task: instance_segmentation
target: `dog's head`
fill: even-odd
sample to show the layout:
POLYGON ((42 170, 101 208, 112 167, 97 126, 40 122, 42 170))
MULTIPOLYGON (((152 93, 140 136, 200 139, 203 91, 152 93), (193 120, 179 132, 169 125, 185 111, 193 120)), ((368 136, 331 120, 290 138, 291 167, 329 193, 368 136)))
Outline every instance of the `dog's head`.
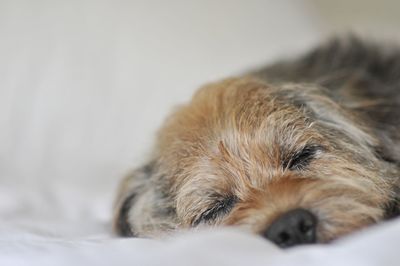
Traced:
POLYGON ((384 151, 388 150, 369 126, 359 117, 330 96, 324 89, 304 84, 270 85, 251 78, 237 78, 209 85, 199 90, 188 105, 180 107, 166 121, 159 133, 151 161, 128 177, 122 185, 116 209, 115 222, 116 229, 123 235, 152 236, 175 229, 208 226, 233 225, 267 237, 282 247, 305 243, 326 242, 355 230, 384 219, 395 199, 395 178, 398 173, 395 164, 384 151))

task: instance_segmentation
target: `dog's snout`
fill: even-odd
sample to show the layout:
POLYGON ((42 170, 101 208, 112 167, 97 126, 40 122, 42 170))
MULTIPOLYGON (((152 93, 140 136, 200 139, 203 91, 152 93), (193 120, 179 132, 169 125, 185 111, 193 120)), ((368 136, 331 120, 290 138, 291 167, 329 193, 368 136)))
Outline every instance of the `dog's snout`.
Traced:
POLYGON ((296 209, 288 212, 277 218, 265 232, 264 236, 279 246, 283 248, 289 247, 302 244, 308 244, 316 242, 316 234, 317 218, 314 214, 307 210, 303 209, 296 209))

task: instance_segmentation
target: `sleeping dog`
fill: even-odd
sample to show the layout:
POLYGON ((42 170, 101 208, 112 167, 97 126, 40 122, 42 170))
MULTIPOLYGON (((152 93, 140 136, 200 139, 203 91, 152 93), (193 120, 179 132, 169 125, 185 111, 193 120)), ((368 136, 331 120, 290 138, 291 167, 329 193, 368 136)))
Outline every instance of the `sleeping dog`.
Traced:
POLYGON ((264 236, 282 248, 302 244, 328 242, 354 231, 395 216, 399 213, 400 139, 400 49, 363 41, 353 37, 332 39, 299 58, 279 62, 241 76, 230 78, 206 85, 198 90, 189 103, 180 107, 169 116, 159 131, 154 149, 147 163, 127 176, 121 185, 115 207, 114 227, 119 234, 125 236, 154 237, 179 229, 212 226, 234 226, 264 236))

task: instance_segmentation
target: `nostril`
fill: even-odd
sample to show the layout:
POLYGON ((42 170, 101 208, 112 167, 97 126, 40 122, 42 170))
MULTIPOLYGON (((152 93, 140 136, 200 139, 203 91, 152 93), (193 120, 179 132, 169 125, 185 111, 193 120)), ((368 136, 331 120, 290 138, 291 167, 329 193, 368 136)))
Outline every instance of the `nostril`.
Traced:
POLYGON ((316 239, 316 234, 317 218, 312 213, 307 210, 303 209, 295 209, 284 214, 274 221, 264 234, 264 236, 272 241, 281 247, 288 247, 301 244, 315 243, 316 239))
POLYGON ((277 240, 281 243, 288 242, 290 239, 290 235, 286 232, 281 232, 279 235, 279 239, 277 240))
POLYGON ((310 232, 310 229, 311 231, 313 227, 313 223, 309 220, 301 220, 299 224, 299 228, 300 232, 305 233, 305 234, 310 232))

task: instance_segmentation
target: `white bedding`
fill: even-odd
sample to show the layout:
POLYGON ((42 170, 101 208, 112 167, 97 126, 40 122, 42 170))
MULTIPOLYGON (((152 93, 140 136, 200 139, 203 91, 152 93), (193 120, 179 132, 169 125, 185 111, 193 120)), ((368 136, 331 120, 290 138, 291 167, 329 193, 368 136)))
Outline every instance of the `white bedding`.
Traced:
POLYGON ((175 236, 175 238, 162 240, 109 238, 109 236, 78 238, 80 237, 66 238, 52 237, 29 233, 3 233, 0 242, 0 265, 161 265, 257 265, 269 265, 273 266, 292 265, 301 265, 314 266, 361 265, 365 266, 376 265, 394 266, 399 264, 398 244, 400 240, 400 220, 369 229, 329 245, 319 245, 298 247, 287 250, 281 250, 259 237, 231 230, 199 231, 175 236))
POLYGON ((140 165, 145 159, 156 129, 173 105, 187 100, 198 86, 208 81, 234 74, 276 58, 296 53, 313 44, 322 36, 318 18, 303 0, 272 1, 256 0, 246 1, 214 0, 194 1, 102 1, 2 0, 0 7, 0 265, 251 265, 399 265, 397 245, 400 241, 400 220, 379 226, 328 246, 303 247, 282 251, 260 238, 228 230, 184 234, 165 240, 126 239, 116 238, 110 231, 112 202, 117 185, 122 176, 132 167, 140 165))

